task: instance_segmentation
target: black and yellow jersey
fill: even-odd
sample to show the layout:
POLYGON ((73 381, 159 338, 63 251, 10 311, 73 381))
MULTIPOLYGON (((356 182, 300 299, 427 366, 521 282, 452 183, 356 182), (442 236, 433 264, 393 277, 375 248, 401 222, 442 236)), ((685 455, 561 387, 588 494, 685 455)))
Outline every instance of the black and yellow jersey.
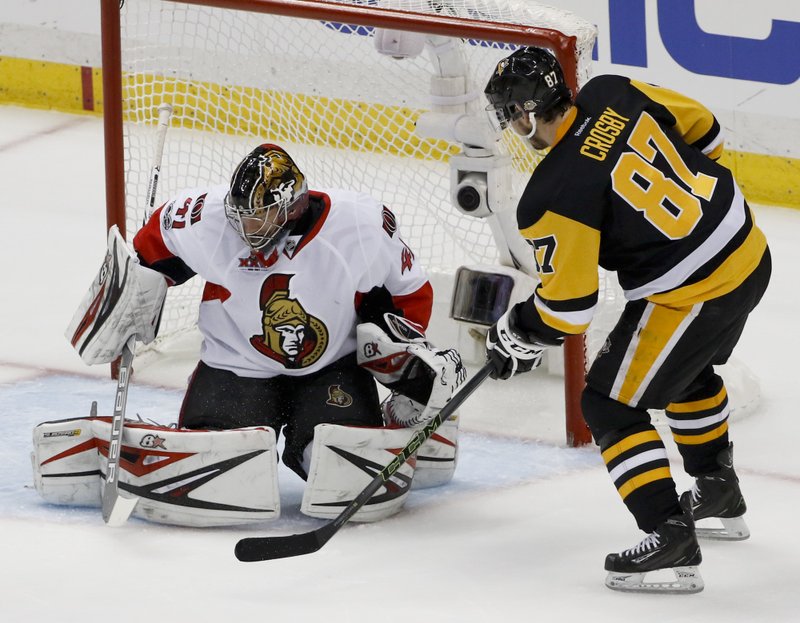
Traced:
POLYGON ((520 314, 521 327, 546 340, 586 330, 598 301, 598 266, 616 272, 627 300, 643 299, 670 306, 683 306, 708 300, 733 291, 758 264, 767 244, 729 170, 716 162, 723 149, 721 129, 711 112, 697 102, 672 91, 609 74, 591 79, 583 88, 558 131, 554 145, 533 174, 520 199, 517 214, 519 230, 533 248, 541 283, 520 314))

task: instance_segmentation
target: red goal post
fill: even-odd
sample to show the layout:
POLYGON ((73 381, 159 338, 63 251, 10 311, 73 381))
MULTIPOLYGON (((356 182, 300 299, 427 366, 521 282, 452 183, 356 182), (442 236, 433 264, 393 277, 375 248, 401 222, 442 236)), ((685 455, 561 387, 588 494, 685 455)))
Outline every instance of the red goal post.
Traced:
MULTIPOLYGON (((274 127, 259 118, 275 116, 275 108, 262 102, 295 87, 264 83, 261 76, 232 83, 224 68, 216 80, 209 76, 209 66, 216 64, 217 55, 200 49, 197 67, 184 71, 171 64, 167 52, 176 53, 185 63, 191 38, 212 37, 203 30, 224 14, 234 16, 245 30, 260 19, 264 38, 284 38, 285 46, 310 47, 311 42, 292 40, 285 18, 302 23, 352 25, 369 29, 387 29, 469 41, 469 53, 494 51, 497 61, 517 45, 534 45, 549 48, 557 57, 574 92, 587 77, 595 28, 572 14, 524 0, 356 0, 323 1, 311 0, 152 0, 127 4, 118 0, 101 0, 107 221, 119 226, 124 236, 138 226, 135 209, 145 204, 140 182, 133 181, 143 147, 133 146, 134 124, 153 127, 157 96, 173 97, 175 110, 173 125, 187 130, 268 138, 274 127), (215 101, 227 99, 238 102, 251 101, 255 111, 251 116, 241 103, 233 114, 230 103, 219 104, 219 114, 207 110, 215 101), (137 52, 164 45, 166 52, 163 66, 137 52), (196 8, 202 19, 179 35, 172 26, 195 15, 196 8), (154 12, 140 17, 128 15, 139 11, 138 5, 147 5, 154 12), (270 96, 251 98, 252 88, 270 96), (204 89, 207 102, 192 93, 204 89), (158 83, 154 76, 166 76, 158 83), (238 118, 230 123, 231 113, 238 118)), ((455 214, 443 216, 442 211, 421 218, 419 241, 410 242, 416 251, 419 247, 427 265, 436 267, 441 258, 431 259, 437 252, 448 258, 450 239, 460 237, 459 249, 474 250, 486 244, 486 233, 468 217, 455 214), (444 238, 426 242, 431 228, 445 228, 444 238)), ((567 440, 570 445, 589 443, 590 437, 580 411, 580 393, 584 383, 586 360, 585 338, 581 336, 568 339, 565 348, 565 396, 567 440)), ((415 140, 382 151, 375 147, 385 140, 379 135, 370 135, 369 146, 351 144, 350 139, 322 146, 326 151, 335 146, 343 151, 380 151, 377 157, 406 157, 412 164, 425 159, 425 169, 434 168, 430 161, 446 162, 455 146, 415 140)), ((520 179, 526 179, 536 162, 504 138, 520 179)), ((413 89, 397 76, 398 96, 406 115, 424 106, 414 102, 413 89)), ((251 49, 242 51, 221 49, 219 57, 241 58, 240 65, 257 64, 263 60, 251 49)), ((364 134, 364 119, 330 122, 341 133, 364 134)), ((173 138, 168 138, 162 197, 172 189, 167 178, 179 157, 169 153, 173 138)), ((386 103, 373 104, 367 101, 341 107, 357 117, 356 109, 385 112, 386 103)), ((316 141, 309 130, 299 134, 292 129, 287 137, 277 137, 292 144, 316 141)), ((485 62, 469 78, 482 86, 489 76, 485 62)), ((302 96, 292 101, 293 110, 313 111, 302 96)), ((399 137, 410 132, 390 118, 388 124, 399 137)), ((228 175, 233 162, 228 162, 212 175, 228 175)), ((417 185, 431 187, 430 180, 405 184, 406 188, 417 185)), ((324 80, 324 68, 307 80, 324 80)), ((327 106, 349 98, 327 98, 327 106)), ((316 57, 338 51, 330 47, 316 57)), ((382 63, 374 75, 388 71, 382 63)), ((317 177, 327 178, 323 166, 317 177)), ((445 186, 450 182, 446 177, 438 181, 445 186)), ((255 38, 242 33, 242 40, 255 38)), ((379 187, 372 194, 382 195, 379 187)))

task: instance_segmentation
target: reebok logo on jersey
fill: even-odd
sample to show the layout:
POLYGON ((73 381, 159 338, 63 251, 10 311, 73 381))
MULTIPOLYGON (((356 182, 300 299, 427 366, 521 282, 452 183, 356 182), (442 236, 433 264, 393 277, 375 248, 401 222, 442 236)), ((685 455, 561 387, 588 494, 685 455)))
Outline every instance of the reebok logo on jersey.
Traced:
POLYGON ((575 132, 573 135, 577 137, 581 135, 592 119, 592 117, 587 117, 581 124, 575 132))
POLYGON ((596 121, 584 141, 580 149, 581 155, 600 161, 605 160, 608 152, 614 144, 617 138, 626 126, 630 119, 622 116, 609 107, 606 107, 605 111, 596 121))

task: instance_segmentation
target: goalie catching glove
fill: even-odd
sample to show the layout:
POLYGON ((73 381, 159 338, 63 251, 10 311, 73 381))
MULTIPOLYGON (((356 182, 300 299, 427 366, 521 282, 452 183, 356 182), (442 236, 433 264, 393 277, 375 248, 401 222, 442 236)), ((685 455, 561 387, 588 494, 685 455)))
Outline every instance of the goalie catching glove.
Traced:
POLYGON ((384 403, 384 410, 393 423, 407 428, 423 425, 435 417, 451 397, 454 391, 466 379, 466 372, 458 352, 453 349, 437 350, 428 342, 420 329, 408 320, 391 313, 386 313, 383 317, 387 330, 373 323, 364 323, 357 326, 357 355, 359 365, 370 371, 380 383, 392 391, 391 396, 384 403))
POLYGON ((537 341, 517 326, 516 317, 516 307, 510 307, 488 331, 486 339, 486 349, 487 361, 494 367, 490 375, 493 379, 507 379, 516 374, 529 371, 539 366, 545 349, 550 346, 537 341))

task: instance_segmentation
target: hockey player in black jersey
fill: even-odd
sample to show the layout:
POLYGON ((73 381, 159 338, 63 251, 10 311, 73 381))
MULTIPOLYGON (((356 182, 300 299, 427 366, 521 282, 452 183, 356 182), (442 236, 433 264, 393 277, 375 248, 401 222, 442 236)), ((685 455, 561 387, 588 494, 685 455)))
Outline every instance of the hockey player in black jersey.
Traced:
POLYGON ((506 378, 537 366, 543 350, 587 329, 598 301, 598 266, 616 272, 628 303, 590 368, 582 398, 583 413, 619 494, 647 537, 635 547, 606 557, 607 586, 618 590, 698 592, 704 585, 696 566, 702 561, 696 536, 735 540, 750 535, 742 517, 746 508, 733 467, 727 420, 729 409, 725 385, 713 368, 726 362, 769 281, 771 265, 767 243, 729 170, 716 162, 723 149, 721 129, 713 115, 699 103, 673 91, 610 74, 591 79, 574 99, 555 58, 545 50, 530 47, 517 50, 498 64, 485 89, 490 117, 503 128, 511 128, 535 149, 550 148, 522 193, 517 212, 519 231, 532 247, 541 281, 532 297, 508 310, 487 334, 487 356, 494 365, 494 378, 506 378), (679 499, 664 445, 650 419, 648 409, 665 409, 671 432, 695 486, 679 499), (711 517, 720 519, 724 528, 704 532, 696 529, 693 521, 711 517), (647 572, 671 568, 676 576, 665 581, 646 581, 647 572))

